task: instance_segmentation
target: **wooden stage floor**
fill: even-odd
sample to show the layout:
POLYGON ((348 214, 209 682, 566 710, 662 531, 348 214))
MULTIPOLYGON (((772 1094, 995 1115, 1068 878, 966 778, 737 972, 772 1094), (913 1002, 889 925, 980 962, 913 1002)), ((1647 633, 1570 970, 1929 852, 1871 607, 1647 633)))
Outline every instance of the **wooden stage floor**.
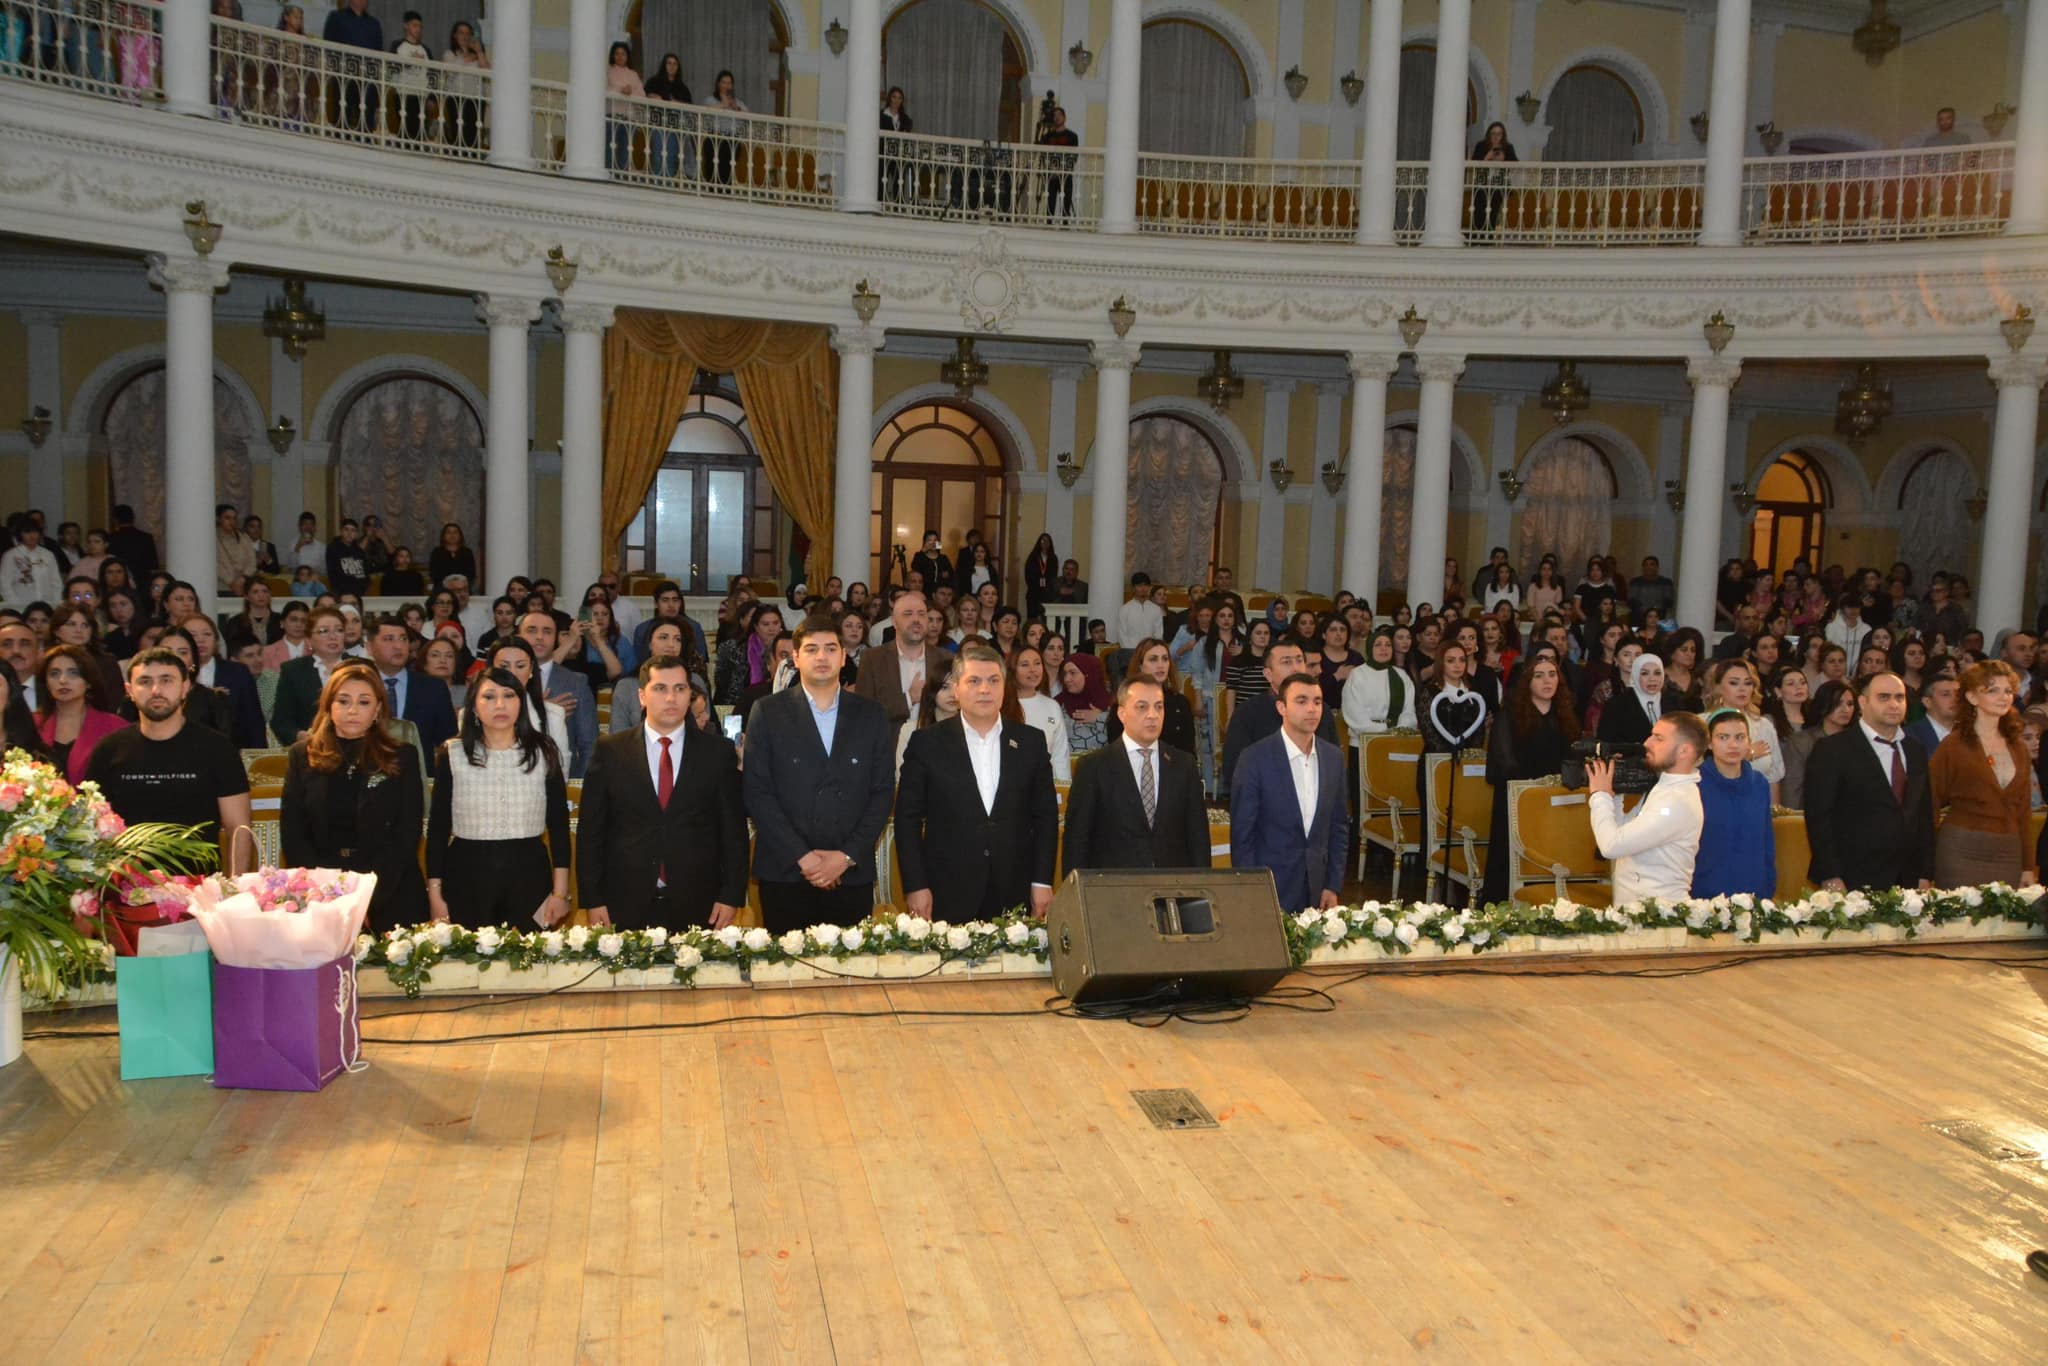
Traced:
MULTIPOLYGON (((1008 982, 556 997, 367 1021, 372 1065, 315 1096, 213 1091, 200 1079, 121 1084, 112 1039, 32 1039, 23 1062, 0 1072, 0 1354, 7 1361, 1024 1361, 1645 1361, 1682 1349, 1715 1362, 2040 1361, 2048 1347, 2048 1285, 2023 1269, 2025 1250, 2048 1243, 2048 1178, 2041 1163, 1993 1162, 1925 1125, 1965 1117, 2021 1139, 2048 1143, 2048 973, 1933 960, 1857 956, 1761 964, 1681 979, 1376 976, 1341 987, 1334 1015, 1269 1012, 1216 1028, 991 1016, 1036 1008, 1050 984, 1008 982), (1189 1087, 1222 1121, 1214 1131, 1155 1131, 1128 1091, 1189 1087), (708 1028, 445 1044, 467 1034, 706 1022, 708 1028), (802 1011, 887 1008, 970 1011, 945 1018, 799 1019, 802 1011)), ((30 1017, 30 1029, 112 1027, 110 1010, 30 1017)))

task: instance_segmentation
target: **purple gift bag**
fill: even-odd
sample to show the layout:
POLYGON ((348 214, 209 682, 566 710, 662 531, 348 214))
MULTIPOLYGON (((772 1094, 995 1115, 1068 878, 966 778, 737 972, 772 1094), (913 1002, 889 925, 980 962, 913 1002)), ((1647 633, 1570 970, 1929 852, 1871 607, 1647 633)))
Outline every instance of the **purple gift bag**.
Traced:
POLYGON ((214 1087, 316 1092, 341 1071, 361 1068, 354 958, 346 955, 324 965, 305 969, 252 969, 213 964, 214 1087))

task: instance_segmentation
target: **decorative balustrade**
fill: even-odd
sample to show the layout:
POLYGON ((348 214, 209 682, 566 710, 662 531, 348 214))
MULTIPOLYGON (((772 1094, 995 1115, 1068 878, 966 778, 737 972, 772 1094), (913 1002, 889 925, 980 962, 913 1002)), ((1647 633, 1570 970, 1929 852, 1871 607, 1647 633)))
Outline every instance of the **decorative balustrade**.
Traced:
POLYGON ((1762 243, 1830 243, 1907 240, 1995 233, 2002 228, 2010 212, 2014 145, 2009 142, 1914 150, 1750 159, 1744 164, 1742 220, 1749 241, 1762 243))
POLYGON ((1699 160, 1577 163, 1467 163, 1464 172, 1462 219, 1467 241, 1520 245, 1620 246, 1625 245, 1682 245, 1697 239, 1701 224, 1705 163, 1699 160))
POLYGON ((1103 155, 1100 149, 1015 144, 883 131, 881 136, 879 193, 884 213, 934 219, 987 217, 996 222, 1050 228, 1092 229, 1101 218, 1103 155))
POLYGON ((161 97, 159 6, 132 0, 0 0, 0 75, 40 82, 104 97, 153 103, 161 97))
POLYGON ((1409 245, 1420 242, 1425 226, 1428 168, 1424 161, 1401 161, 1395 165, 1395 213, 1394 236, 1397 243, 1409 245))
POLYGON ((535 168, 558 172, 563 167, 566 155, 568 88, 564 83, 535 79, 532 83, 530 101, 531 153, 535 168))
POLYGON ((611 178, 622 182, 782 204, 828 208, 835 202, 844 152, 843 126, 655 100, 608 96, 605 133, 605 159, 611 178))
POLYGON ((1359 170, 1356 161, 1263 160, 1140 153, 1138 161, 1137 214, 1141 230, 1171 235, 1306 241, 1350 241, 1357 229, 1359 170))

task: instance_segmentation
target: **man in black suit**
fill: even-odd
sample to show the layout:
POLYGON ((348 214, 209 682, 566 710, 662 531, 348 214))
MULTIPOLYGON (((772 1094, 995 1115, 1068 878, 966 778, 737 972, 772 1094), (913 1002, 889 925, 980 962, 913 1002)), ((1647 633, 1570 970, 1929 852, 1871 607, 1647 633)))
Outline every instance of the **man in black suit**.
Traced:
POLYGON ((1117 713, 1123 729, 1118 741, 1081 759, 1075 766, 1067 803, 1063 859, 1065 872, 1098 867, 1192 869, 1211 867, 1207 816, 1196 756, 1159 742, 1165 719, 1165 691, 1155 679, 1143 676, 1124 680, 1117 689, 1117 713))
POLYGON ((1901 677, 1885 671, 1859 679, 1859 724, 1816 743, 1807 764, 1804 818, 1811 850, 1810 881, 1827 890, 1929 887, 1934 872, 1934 820, 1926 751, 1902 730, 1908 695, 1901 677))
POLYGON ((746 812, 755 825, 754 873, 759 883, 764 923, 775 934, 824 922, 850 926, 866 919, 873 909, 874 851, 889 817, 894 788, 895 732, 880 704, 840 687, 843 650, 835 621, 819 615, 806 620, 795 633, 799 684, 761 700, 749 717, 742 774, 746 812))
MULTIPOLYGON (((1300 644, 1290 637, 1277 640, 1268 650, 1263 663, 1263 672, 1268 684, 1267 692, 1243 700, 1234 707, 1226 734, 1222 766, 1218 780, 1227 798, 1238 759, 1246 748, 1281 729, 1281 718, 1278 703, 1278 689, 1285 679, 1305 669, 1305 656, 1300 644)), ((1336 744, 1334 720, 1326 709, 1315 733, 1320 738, 1336 744)))
POLYGON ((456 734, 457 726, 451 697, 446 683, 411 668, 412 634, 401 616, 382 613, 371 616, 364 641, 389 697, 389 714, 412 723, 417 729, 424 754, 433 756, 444 742, 456 734))
POLYGON ((110 555, 122 562, 127 569, 132 583, 144 584, 159 566, 158 553, 154 537, 136 526, 133 507, 119 503, 112 510, 113 528, 108 537, 110 555))
POLYGON ((600 739, 583 783, 579 819, 577 870, 579 895, 592 924, 631 928, 707 926, 720 929, 732 922, 747 895, 747 836, 736 753, 722 735, 688 726, 692 690, 686 662, 671 655, 645 660, 638 673, 644 724, 600 739))
POLYGON ((895 828, 897 851, 910 914, 956 922, 987 918, 1023 904, 1042 917, 1052 901, 1058 836, 1058 810, 1045 734, 1033 725, 1003 720, 1005 662, 994 648, 971 640, 961 645, 952 678, 960 715, 912 734, 906 747, 897 793, 895 828))

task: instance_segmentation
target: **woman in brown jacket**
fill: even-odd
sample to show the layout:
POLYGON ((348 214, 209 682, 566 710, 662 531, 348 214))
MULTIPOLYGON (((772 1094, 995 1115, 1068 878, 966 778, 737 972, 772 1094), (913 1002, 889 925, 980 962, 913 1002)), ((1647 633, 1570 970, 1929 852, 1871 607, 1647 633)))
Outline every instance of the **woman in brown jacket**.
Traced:
POLYGON ((2017 886, 2035 879, 2034 854, 2027 839, 2030 826, 2029 762, 2021 741, 2021 725, 2016 704, 2017 676, 2002 660, 1978 662, 1960 675, 1957 725, 1936 748, 1930 766, 1933 803, 1942 816, 1936 840, 1936 884, 1946 889, 1998 881, 2017 886))

